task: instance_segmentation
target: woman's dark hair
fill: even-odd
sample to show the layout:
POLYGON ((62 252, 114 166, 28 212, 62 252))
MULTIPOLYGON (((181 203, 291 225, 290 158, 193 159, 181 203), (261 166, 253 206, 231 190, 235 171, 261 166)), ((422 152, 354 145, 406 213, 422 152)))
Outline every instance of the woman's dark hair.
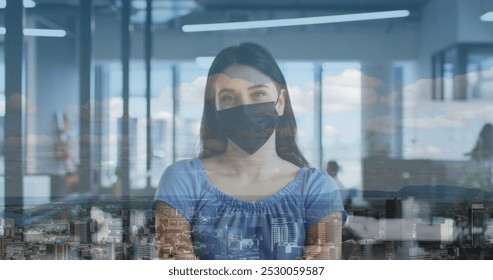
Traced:
POLYGON ((227 138, 218 125, 218 118, 215 103, 215 96, 212 86, 214 82, 214 74, 223 73, 230 65, 243 65, 251 67, 265 74, 277 84, 280 90, 285 89, 285 101, 284 114, 280 117, 276 132, 276 150, 278 155, 282 158, 300 167, 309 166, 309 164, 302 154, 296 143, 297 127, 291 104, 285 79, 277 63, 273 57, 265 48, 253 43, 244 43, 240 45, 228 47, 222 50, 215 58, 209 70, 205 91, 204 107, 201 125, 200 136, 200 158, 208 158, 225 152, 227 147, 227 138))

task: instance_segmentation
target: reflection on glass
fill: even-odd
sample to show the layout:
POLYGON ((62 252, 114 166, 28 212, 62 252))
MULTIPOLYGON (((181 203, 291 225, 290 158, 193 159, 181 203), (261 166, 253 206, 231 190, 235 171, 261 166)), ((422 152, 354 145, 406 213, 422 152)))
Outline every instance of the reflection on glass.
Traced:
POLYGON ((349 189, 354 188, 361 189, 362 179, 361 161, 362 157, 361 152, 361 79, 360 64, 355 62, 332 62, 323 64, 322 93, 323 106, 322 107, 323 128, 322 132, 323 146, 323 159, 324 164, 331 160, 337 161, 340 166, 338 177, 345 187, 349 189))
MULTIPOLYGON (((77 167, 80 161, 79 112, 85 108, 79 104, 81 50, 85 43, 80 41, 79 5, 74 1, 36 1, 36 7, 25 11, 25 28, 64 29, 68 35, 62 38, 27 36, 22 54, 25 97, 17 104, 24 104, 25 169, 22 174, 24 185, 23 207, 25 223, 9 218, 4 204, 6 191, 4 154, 5 110, 5 36, 0 36, 0 240, 6 249, 0 253, 0 258, 30 259, 158 259, 158 252, 154 249, 155 237, 149 196, 140 200, 139 194, 152 194, 165 168, 176 161, 196 156, 206 74, 215 50, 230 42, 261 41, 273 49, 287 80, 298 124, 299 144, 310 164, 323 170, 328 161, 333 160, 339 164, 338 179, 345 188, 362 197, 347 208, 351 215, 344 234, 343 259, 433 258, 438 259, 493 258, 493 170, 491 158, 476 149, 491 142, 482 133, 493 121, 493 43, 490 23, 479 21, 485 1, 414 1, 411 16, 405 19, 249 30, 238 32, 182 33, 181 24, 204 21, 216 22, 208 6, 199 14, 195 1, 153 1, 151 104, 151 139, 147 139, 144 50, 145 1, 132 0, 130 87, 130 183, 132 200, 123 208, 119 188, 122 175, 119 167, 123 113, 121 49, 122 1, 93 1, 94 22, 91 88, 94 132, 91 145, 95 183, 87 197, 79 193, 77 167), (365 158, 368 142, 361 130, 367 126, 366 109, 374 109, 380 119, 374 131, 391 146, 402 140, 402 153, 385 153, 365 158), (362 89, 363 71, 375 82, 370 90, 362 89), (152 145, 151 173, 146 170, 148 142, 152 145), (316 96, 321 86, 322 112, 319 116, 316 96), (393 78, 395 67, 402 69, 402 81, 393 78), (380 105, 365 107, 364 101, 380 101, 380 105), (321 85, 314 77, 322 67, 321 85), (151 176, 150 189, 146 179, 151 176)), ((276 10, 272 1, 254 1, 273 10, 253 13, 248 9, 234 9, 237 3, 228 3, 233 12, 226 14, 231 20, 289 18, 320 13, 302 1, 292 1, 297 8, 276 10)), ((255 237, 241 239, 230 233, 228 241, 232 251, 255 248, 255 237)), ((363 12, 375 10, 373 1, 358 1, 366 3, 346 7, 363 12)), ((319 1, 325 10, 333 11, 333 1, 319 1)), ((201 1, 205 6, 213 2, 216 10, 225 8, 218 1, 201 1)), ((5 27, 5 9, 0 9, 0 29, 5 27)), ((285 231, 284 220, 275 220, 276 230, 285 231)), ((184 236, 175 224, 177 243, 184 236)), ((162 252, 187 249, 168 246, 162 252)))
POLYGON ((314 67, 313 63, 307 62, 285 62, 280 64, 281 69, 285 75, 286 80, 290 94, 291 101, 293 105, 293 110, 295 115, 298 128, 298 143, 305 157, 311 164, 316 165, 317 151, 315 132, 314 87, 314 67))
MULTIPOLYGON (((5 106, 5 73, 4 52, 4 48, 3 44, 0 44, 0 173, 3 176, 5 169, 4 168, 4 128, 5 106)), ((4 191, 3 178, 2 176, 2 181, 0 189, 0 197, 4 197, 4 191)), ((5 203, 1 200, 0 205, 2 205, 5 203)))
MULTIPOLYGON (((130 119, 130 156, 131 172, 130 177, 132 189, 141 189, 146 187, 147 176, 151 175, 151 186, 156 186, 163 169, 173 161, 172 147, 172 73, 170 65, 155 63, 151 81, 151 140, 152 150, 151 173, 147 175, 146 166, 146 152, 147 146, 146 131, 147 127, 146 116, 146 106, 145 91, 142 74, 146 72, 141 64, 131 64, 129 113, 130 119)), ((120 124, 123 112, 123 102, 121 96, 121 66, 115 62, 106 66, 108 73, 106 77, 108 85, 109 98, 104 102, 108 102, 105 113, 108 119, 106 124, 102 124, 106 127, 108 135, 103 148, 101 167, 101 178, 103 187, 108 187, 118 183, 118 168, 120 124)))
POLYGON ((173 162, 173 98, 172 69, 170 63, 158 62, 153 63, 153 70, 151 78, 151 115, 152 121, 151 138, 152 152, 151 175, 151 186, 156 188, 163 170, 166 167, 173 162))
POLYGON ((175 144, 176 154, 176 160, 194 157, 198 150, 199 131, 203 108, 203 94, 205 87, 206 78, 207 74, 207 70, 198 66, 195 62, 191 63, 181 63, 178 69, 179 73, 178 95, 176 107, 176 140, 175 144))

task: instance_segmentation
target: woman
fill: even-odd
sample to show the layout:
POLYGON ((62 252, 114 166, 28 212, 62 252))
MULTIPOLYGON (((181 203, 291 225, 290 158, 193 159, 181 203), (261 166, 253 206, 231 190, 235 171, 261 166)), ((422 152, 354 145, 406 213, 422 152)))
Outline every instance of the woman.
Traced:
POLYGON ((340 254, 341 225, 345 215, 335 181, 323 172, 308 167, 308 163, 296 145, 296 125, 284 77, 273 57, 261 46, 251 43, 244 43, 239 46, 229 47, 219 53, 210 68, 205 91, 204 109, 201 127, 201 151, 198 158, 178 162, 165 169, 155 196, 156 218, 156 245, 161 258, 197 259, 311 259, 338 258, 340 254))

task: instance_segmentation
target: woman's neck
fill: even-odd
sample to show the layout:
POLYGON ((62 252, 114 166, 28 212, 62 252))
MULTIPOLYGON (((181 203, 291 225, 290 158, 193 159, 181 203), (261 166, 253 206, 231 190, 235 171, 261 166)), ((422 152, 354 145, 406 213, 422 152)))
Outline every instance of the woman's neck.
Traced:
POLYGON ((225 153, 220 156, 220 160, 224 167, 231 171, 233 171, 238 174, 257 174, 262 171, 266 171, 271 172, 279 166, 281 159, 277 154, 275 147, 275 133, 260 149, 253 154, 250 154, 244 151, 230 140, 228 143, 228 147, 225 153))

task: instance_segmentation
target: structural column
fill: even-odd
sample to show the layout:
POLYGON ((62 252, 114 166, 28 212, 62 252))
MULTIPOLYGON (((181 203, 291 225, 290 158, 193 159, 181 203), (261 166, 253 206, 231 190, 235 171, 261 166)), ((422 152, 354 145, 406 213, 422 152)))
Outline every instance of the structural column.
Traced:
POLYGON ((402 157, 402 71, 398 68, 393 67, 392 63, 380 62, 367 62, 362 64, 362 100, 361 104, 363 153, 364 157, 379 156, 398 158, 402 157))
POLYGON ((319 168, 323 168, 323 140, 322 142, 323 134, 323 112, 322 105, 323 107, 322 86, 322 73, 323 71, 322 66, 319 62, 315 65, 314 78, 314 85, 315 85, 314 89, 315 123, 314 132, 315 130, 316 151, 318 151, 317 156, 317 160, 319 168))
MULTIPOLYGON (((24 44, 23 39, 24 11, 23 2, 16 0, 8 0, 5 12, 5 26, 6 30, 5 39, 5 101, 4 138, 5 168, 4 172, 5 176, 5 195, 6 217, 22 217, 24 189, 23 179, 25 162, 25 94, 23 91, 23 56, 24 44)), ((17 222, 22 221, 17 218, 17 222)))
POLYGON ((172 83, 173 89, 172 93, 173 107, 172 114, 173 112, 172 121, 172 158, 174 162, 178 160, 178 155, 177 144, 178 146, 177 137, 177 131, 178 133, 177 124, 177 117, 180 113, 180 98, 179 91, 180 75, 179 66, 175 64, 172 68, 172 76, 173 74, 172 83))
POLYGON ((128 196, 130 192, 130 154, 129 107, 129 78, 130 56, 130 31, 131 27, 130 22, 130 0, 123 0, 122 3, 121 40, 121 52, 122 74, 122 88, 123 114, 121 124, 120 162, 121 194, 123 196, 128 196))
POLYGON ((151 181, 152 159, 152 130, 151 107, 151 73, 152 51, 152 0, 146 0, 146 11, 145 34, 145 54, 146 76, 146 145, 146 186, 148 189, 151 188, 151 181))
POLYGON ((81 193, 86 194, 94 191, 93 169, 92 156, 93 151, 92 147, 93 141, 93 113, 91 93, 92 51, 92 23, 93 17, 92 4, 92 0, 80 0, 80 21, 79 54, 80 95, 79 130, 79 155, 80 161, 79 170, 80 182, 78 190, 81 193))

